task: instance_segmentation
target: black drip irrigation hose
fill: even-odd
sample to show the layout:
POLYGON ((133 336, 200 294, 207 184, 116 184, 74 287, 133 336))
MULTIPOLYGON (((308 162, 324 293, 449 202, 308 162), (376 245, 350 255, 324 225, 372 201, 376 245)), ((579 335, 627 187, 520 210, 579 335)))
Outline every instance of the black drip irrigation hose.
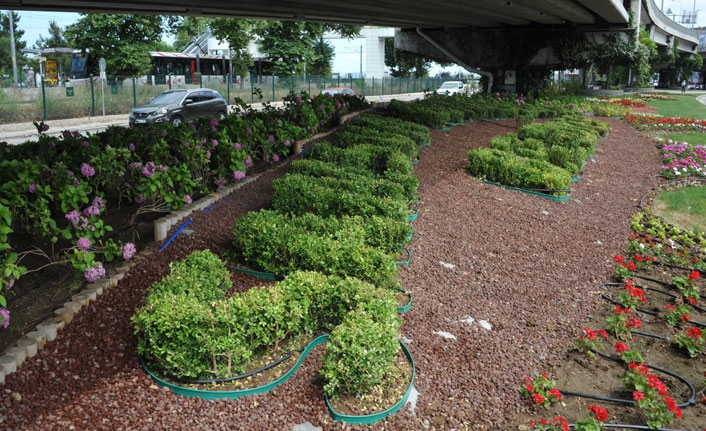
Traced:
POLYGON ((687 267, 666 263, 665 263, 657 261, 656 263, 672 268, 677 269, 689 271, 696 271, 704 275, 706 275, 706 270, 702 270, 694 268, 687 267))
MULTIPOLYGON (((499 120, 479 119, 477 120, 483 122, 484 122, 512 129, 518 129, 516 128, 518 127, 505 124, 502 124, 495 121, 501 121, 499 120)), ((514 120, 510 118, 506 120, 503 121, 514 120)))
POLYGON ((266 365, 258 369, 239 375, 229 377, 212 379, 194 379, 182 377, 178 377, 165 373, 165 374, 169 379, 179 383, 192 384, 214 384, 225 383, 240 380, 260 373, 275 367, 286 361, 292 357, 292 353, 289 353, 276 361, 266 365))
MULTIPOLYGON (((40 280, 36 282, 31 286, 24 289, 15 295, 7 299, 7 308, 16 301, 25 295, 34 290, 38 288, 61 271, 61 266, 48 273, 43 276, 40 280)), ((69 266, 68 262, 67 264, 63 265, 64 267, 69 266)))
MULTIPOLYGON (((644 364, 649 368, 672 377, 680 381, 687 386, 692 395, 683 403, 676 405, 680 408, 686 408, 696 403, 696 390, 692 384, 687 380, 674 372, 649 364, 644 364)), ((560 392, 565 395, 574 396, 621 404, 635 404, 635 400, 630 400, 619 398, 605 397, 596 395, 586 394, 562 390, 560 388, 560 392)), ((601 357, 615 362, 622 363, 622 359, 616 356, 608 355, 596 351, 592 351, 596 354, 601 357)))
MULTIPOLYGON (((659 313, 637 307, 634 309, 639 312, 653 316, 659 316, 659 313)), ((614 283, 604 282, 599 285, 599 288, 606 286, 615 287, 620 286, 624 286, 624 283, 614 283)), ((616 301, 605 294, 601 294, 601 298, 602 298, 612 303, 612 304, 622 306, 622 304, 616 301)), ((674 297, 674 296, 666 292, 656 289, 635 285, 636 287, 640 287, 646 290, 654 291, 668 295, 674 297)), ((699 322, 690 320, 685 323, 704 328, 706 328, 706 324, 699 322)), ((701 310, 701 308, 698 309, 701 310)))

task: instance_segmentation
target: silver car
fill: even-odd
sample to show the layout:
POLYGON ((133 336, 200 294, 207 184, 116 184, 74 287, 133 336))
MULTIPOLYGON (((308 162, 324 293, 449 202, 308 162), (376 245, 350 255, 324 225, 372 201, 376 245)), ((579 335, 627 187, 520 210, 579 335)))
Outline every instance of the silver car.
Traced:
POLYGON ((191 89, 168 90, 152 99, 145 105, 133 108, 129 115, 129 123, 130 127, 146 126, 158 123, 169 123, 176 126, 184 122, 189 122, 201 117, 216 117, 221 119, 227 115, 227 104, 217 91, 205 88, 191 89))

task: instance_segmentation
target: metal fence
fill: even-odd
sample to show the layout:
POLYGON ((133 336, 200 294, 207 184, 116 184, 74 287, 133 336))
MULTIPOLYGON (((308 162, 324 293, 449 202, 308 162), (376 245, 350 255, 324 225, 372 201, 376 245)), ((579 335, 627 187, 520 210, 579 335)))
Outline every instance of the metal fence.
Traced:
POLYGON ((248 103, 279 101, 291 92, 306 92, 311 95, 318 95, 324 88, 337 87, 351 88, 356 95, 371 96, 413 93, 436 89, 448 78, 372 78, 295 76, 289 77, 266 76, 253 78, 233 79, 229 76, 150 75, 125 78, 110 77, 104 81, 97 77, 80 80, 75 80, 52 87, 39 83, 39 87, 9 88, 0 89, 0 123, 62 119, 101 115, 127 114, 132 107, 145 104, 154 97, 166 90, 180 88, 208 88, 218 91, 231 105, 237 97, 248 103))

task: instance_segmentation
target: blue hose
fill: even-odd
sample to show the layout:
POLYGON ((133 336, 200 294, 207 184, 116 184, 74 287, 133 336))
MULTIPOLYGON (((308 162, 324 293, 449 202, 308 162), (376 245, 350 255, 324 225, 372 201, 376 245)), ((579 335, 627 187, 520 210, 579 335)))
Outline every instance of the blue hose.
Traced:
POLYGON ((160 252, 166 249, 171 242, 175 239, 177 235, 183 231, 193 220, 193 219, 189 218, 185 223, 180 226, 177 230, 163 245, 160 249, 160 252))

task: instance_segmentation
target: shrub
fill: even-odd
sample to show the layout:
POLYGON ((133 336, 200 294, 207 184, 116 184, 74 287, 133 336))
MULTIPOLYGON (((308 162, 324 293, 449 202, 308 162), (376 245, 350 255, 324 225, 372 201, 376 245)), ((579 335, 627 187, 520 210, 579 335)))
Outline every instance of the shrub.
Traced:
POLYGON ((383 312, 377 314, 360 308, 353 313, 348 314, 342 323, 332 331, 323 361, 321 373, 324 379, 324 392, 334 399, 340 394, 360 395, 383 383, 386 374, 394 364, 396 355, 400 348, 398 337, 400 321, 396 314, 390 312, 396 308, 391 300, 380 300, 365 304, 371 308, 375 308, 383 312))
POLYGON ((469 162, 467 168, 471 175, 491 181, 514 187, 535 189, 552 190, 555 195, 569 188, 571 180, 569 172, 545 161, 530 159, 494 149, 480 148, 468 152, 469 162))
POLYGON ((374 114, 363 114, 355 120, 353 124, 370 128, 376 130, 381 130, 390 132, 409 137, 415 141, 419 146, 429 141, 430 135, 429 129, 423 126, 413 122, 391 117, 385 117, 374 114))
POLYGON ((388 106, 389 111, 391 116, 399 118, 404 120, 411 121, 430 127, 439 127, 443 126, 451 121, 451 114, 449 110, 432 108, 423 106, 418 103, 401 102, 393 99, 388 106))
MULTIPOLYGON (((286 217, 264 214, 249 215, 236 222, 233 230, 234 238, 234 246, 233 257, 258 269, 277 274, 286 274, 299 270, 319 271, 326 274, 355 277, 382 287, 393 287, 399 284, 393 257, 388 254, 393 245, 387 244, 388 252, 366 243, 367 234, 365 228, 353 221, 340 222, 340 229, 336 230, 318 226, 319 231, 313 232, 288 221, 286 217)), ((313 224, 314 218, 306 220, 313 224)), ((378 229, 383 229, 384 221, 378 229)), ((371 228, 370 233, 374 233, 375 229, 371 228)))
MULTIPOLYGON (((318 330, 330 330, 342 324, 347 317, 367 314, 375 317, 374 322, 384 331, 396 330, 399 326, 393 291, 379 289, 368 283, 352 278, 344 279, 311 272, 296 272, 277 284, 264 288, 255 288, 243 293, 236 293, 232 297, 215 301, 205 300, 205 295, 184 292, 172 293, 165 291, 164 296, 150 300, 136 312, 132 319, 138 339, 138 353, 165 374, 178 377, 205 378, 227 377, 244 371, 252 357, 284 342, 306 334, 312 335, 318 330)), ((372 348, 385 353, 387 346, 370 345, 370 337, 361 339, 362 346, 350 343, 337 349, 337 354, 347 358, 355 357, 361 349, 372 348)), ((195 278, 205 278, 211 267, 208 263, 203 268, 193 267, 195 278)), ((337 375, 337 381, 347 388, 349 379, 355 381, 359 376, 337 375)), ((388 371, 375 364, 374 375, 388 371)), ((390 337, 396 339, 396 333, 390 337)))
POLYGON ((364 126, 359 126, 351 125, 346 127, 335 136, 332 142, 335 146, 342 148, 349 148, 356 145, 363 144, 370 144, 397 150, 404 154, 410 159, 418 157, 419 145, 409 137, 391 132, 371 129, 364 126))
POLYGON ((311 159, 324 161, 348 168, 366 169, 378 173, 386 174, 391 173, 410 174, 412 171, 412 165, 405 155, 396 150, 367 144, 363 144, 344 149, 336 147, 328 142, 321 142, 310 149, 308 154, 311 159))
POLYGON ((302 233, 308 233, 318 235, 330 235, 336 238, 354 234, 359 235, 366 245, 379 249, 387 253, 397 253, 406 242, 406 238, 410 231, 410 225, 406 222, 375 216, 364 218, 359 216, 329 217, 322 217, 309 213, 296 216, 287 215, 269 210, 263 210, 248 213, 239 219, 235 225, 235 237, 236 249, 241 250, 251 258, 267 251, 251 250, 247 241, 262 230, 267 230, 271 237, 281 237, 284 241, 287 236, 302 233))

